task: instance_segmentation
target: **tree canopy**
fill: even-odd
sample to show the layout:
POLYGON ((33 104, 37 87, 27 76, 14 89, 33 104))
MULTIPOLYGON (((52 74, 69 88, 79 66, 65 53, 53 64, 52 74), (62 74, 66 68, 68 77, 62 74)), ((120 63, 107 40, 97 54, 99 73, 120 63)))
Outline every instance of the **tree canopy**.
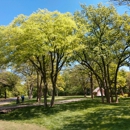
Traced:
POLYGON ((105 89, 106 91, 106 95, 108 95, 107 99, 109 103, 110 102, 110 98, 108 98, 112 95, 108 92, 110 92, 112 88, 110 87, 114 86, 115 90, 114 90, 116 95, 117 88, 116 90, 117 82, 117 76, 119 69, 123 64, 130 56, 130 50, 129 33, 128 29, 129 27, 129 16, 126 14, 122 15, 122 16, 118 14, 113 6, 106 7, 99 3, 97 7, 92 6, 88 6, 82 5, 83 10, 80 12, 76 12, 75 15, 75 19, 77 23, 81 22, 81 27, 83 23, 84 24, 85 24, 87 29, 85 33, 80 38, 79 46, 84 46, 81 48, 78 49, 80 50, 75 50, 74 52, 76 56, 76 58, 79 62, 80 63, 85 66, 92 71, 92 72, 97 78, 99 85, 105 89), (113 78, 111 75, 113 72, 113 78))
POLYGON ((52 97, 51 102, 51 106, 53 106, 56 93, 60 86, 65 89, 61 84, 63 78, 59 77, 63 75, 60 72, 64 66, 68 64, 73 62, 81 64, 84 69, 80 73, 78 69, 72 70, 78 73, 75 78, 80 82, 75 82, 72 78, 73 84, 77 87, 81 85, 85 92, 87 87, 86 78, 89 78, 91 83, 91 89, 93 89, 93 74, 94 76, 94 80, 97 80, 98 86, 105 89, 106 93, 107 102, 110 102, 110 97, 112 97, 113 91, 117 99, 117 87, 120 84, 125 85, 125 80, 120 76, 118 74, 120 67, 125 65, 129 63, 130 53, 130 42, 129 37, 130 33, 129 28, 130 30, 130 18, 128 14, 119 15, 114 7, 110 6, 106 7, 101 4, 96 5, 98 6, 91 6, 81 5, 82 9, 81 11, 76 11, 73 15, 69 13, 61 13, 57 11, 52 12, 45 10, 40 9, 28 16, 22 14, 15 18, 9 25, 4 27, 2 25, 0 28, 0 54, 1 54, 0 58, 3 64, 13 67, 17 68, 16 70, 25 74, 24 71, 28 72, 26 76, 31 86, 33 82, 37 82, 37 93, 43 91, 44 101, 44 106, 47 106, 47 102, 48 86, 51 82, 52 97), (34 77, 33 81, 30 80, 31 76, 34 77), (31 73, 29 78, 28 74, 31 73), (82 72, 85 71, 86 73, 82 72))

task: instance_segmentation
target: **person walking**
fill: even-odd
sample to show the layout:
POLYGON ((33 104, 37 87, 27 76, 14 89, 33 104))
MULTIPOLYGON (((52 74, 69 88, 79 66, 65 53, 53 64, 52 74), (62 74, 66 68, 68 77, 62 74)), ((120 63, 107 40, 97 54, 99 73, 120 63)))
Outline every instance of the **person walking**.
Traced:
POLYGON ((22 100, 22 104, 24 101, 24 95, 22 95, 21 98, 22 100))
POLYGON ((16 104, 19 104, 20 103, 19 99, 19 95, 18 97, 17 95, 16 104))

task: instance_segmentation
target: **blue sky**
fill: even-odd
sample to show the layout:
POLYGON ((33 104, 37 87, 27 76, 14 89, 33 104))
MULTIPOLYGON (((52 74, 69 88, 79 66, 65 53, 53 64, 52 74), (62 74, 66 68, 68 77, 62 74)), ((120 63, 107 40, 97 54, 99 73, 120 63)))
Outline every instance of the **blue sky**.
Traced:
MULTIPOLYGON (((40 8, 41 9, 45 9, 45 8, 49 10, 49 11, 53 11, 57 10, 61 12, 61 13, 70 12, 72 13, 76 11, 76 10, 80 10, 80 4, 93 5, 97 5, 99 3, 103 3, 104 5, 108 5, 108 1, 110 0, 0 0, 0 25, 7 25, 16 17, 20 14, 29 15, 34 12, 40 8)), ((124 12, 126 8, 121 7, 117 9, 119 13, 123 13, 124 12)))

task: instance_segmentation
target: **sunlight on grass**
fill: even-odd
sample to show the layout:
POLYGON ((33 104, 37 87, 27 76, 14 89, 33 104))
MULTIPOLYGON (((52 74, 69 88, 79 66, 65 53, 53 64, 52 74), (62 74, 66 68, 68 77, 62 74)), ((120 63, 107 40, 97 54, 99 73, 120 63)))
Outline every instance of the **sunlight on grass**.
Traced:
POLYGON ((8 121, 1 121, 0 119, 0 130, 24 130, 22 129, 27 130, 48 130, 44 128, 36 125, 34 124, 20 123, 8 121))

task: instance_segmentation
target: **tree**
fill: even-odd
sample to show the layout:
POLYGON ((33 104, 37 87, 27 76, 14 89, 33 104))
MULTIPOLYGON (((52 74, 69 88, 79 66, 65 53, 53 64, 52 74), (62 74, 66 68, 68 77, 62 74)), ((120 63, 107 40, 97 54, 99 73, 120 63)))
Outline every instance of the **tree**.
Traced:
MULTIPOLYGON (((84 95, 85 98, 87 95, 88 94, 92 94, 92 93, 95 85, 96 88, 97 84, 97 83, 94 77, 95 76, 92 76, 89 70, 79 64, 77 64, 72 67, 68 67, 64 70, 63 71, 62 77, 63 77, 65 84, 64 90, 63 94, 66 95, 84 95)), ((92 97, 93 99, 93 94, 92 97)))
POLYGON ((130 6, 130 0, 111 0, 109 1, 115 3, 113 4, 121 5, 125 5, 130 6))
POLYGON ((48 13, 50 12, 46 11, 43 11, 39 10, 38 12, 34 13, 28 17, 24 15, 20 15, 16 18, 14 19, 10 25, 6 27, 5 36, 5 45, 4 45, 6 52, 6 56, 10 65, 14 66, 15 65, 19 65, 30 62, 35 69, 35 71, 39 73, 42 78, 42 80, 44 84, 44 106, 47 107, 47 80, 46 75, 47 71, 46 67, 48 66, 47 57, 46 59, 47 54, 46 47, 46 42, 45 33, 43 33, 45 28, 46 27, 41 25, 43 24, 46 25, 47 23, 45 22, 49 15, 48 13), (9 32, 11 33, 6 33, 9 32))
POLYGON ((33 65, 29 62, 26 63, 25 63, 18 65, 18 64, 12 67, 11 66, 11 70, 15 71, 13 72, 20 76, 23 81, 27 87, 28 95, 28 96, 30 100, 33 96, 34 85, 37 89, 37 93, 36 91, 35 96, 37 96, 37 101, 41 101, 42 91, 42 83, 41 85, 42 79, 38 77, 40 77, 38 71, 37 73, 33 65))
POLYGON ((65 88, 65 83, 62 75, 60 74, 59 73, 57 80, 58 78, 56 86, 56 95, 58 96, 60 92, 63 93, 65 88))
POLYGON ((61 70, 63 66, 67 61, 70 56, 72 55, 72 51, 74 47, 74 41, 76 38, 74 34, 74 32, 76 29, 76 25, 74 20, 73 19, 72 15, 70 13, 62 14, 61 14, 57 12, 55 14, 56 16, 53 21, 54 22, 50 22, 51 25, 49 26, 48 27, 49 30, 51 30, 51 34, 50 32, 48 36, 47 34, 48 42, 49 44, 48 45, 49 51, 48 49, 50 60, 50 74, 52 85, 53 90, 52 94, 51 105, 52 106, 54 105, 54 101, 56 90, 56 86, 58 75, 58 74, 61 70))
POLYGON ((7 97, 7 93, 6 92, 7 90, 12 91, 13 89, 20 80, 18 76, 10 72, 3 72, 1 73, 0 74, 0 85, 4 90, 4 94, 6 99, 7 97))
POLYGON ((91 6, 86 7, 85 5, 82 5, 83 10, 80 12, 76 12, 75 15, 75 19, 78 25, 81 26, 83 25, 81 24, 85 24, 87 29, 86 30, 83 35, 81 33, 80 38, 79 47, 81 44, 82 48, 78 48, 74 53, 75 54, 77 59, 82 65, 87 67, 95 76, 97 80, 100 87, 105 89, 105 93, 107 101, 108 102, 110 103, 111 93, 111 89, 113 85, 114 87, 114 92, 117 102, 117 77, 119 69, 123 64, 130 56, 129 47, 130 47, 130 43, 128 35, 129 35, 128 29, 129 25, 129 18, 127 14, 125 14, 122 16, 118 15, 114 7, 112 6, 106 7, 100 4, 99 3, 97 7, 91 6), (111 77, 111 70, 113 70, 112 73, 113 73, 113 77, 111 77), (113 68, 112 64, 116 64, 113 68))
POLYGON ((42 81, 44 85, 43 91, 44 95, 44 105, 46 108, 47 104, 47 84, 48 86, 47 80, 50 75, 52 84, 53 92, 51 103, 51 106, 55 105, 54 104, 55 91, 56 87, 57 78, 58 74, 69 56, 70 55, 71 55, 73 44, 72 44, 75 37, 74 32, 76 28, 76 25, 70 13, 68 13, 62 14, 56 11, 54 12, 50 12, 46 10, 38 10, 38 11, 32 14, 28 17, 23 15, 18 16, 16 19, 14 19, 12 23, 6 28, 5 39, 6 44, 5 47, 7 51, 7 57, 10 63, 17 64, 22 64, 27 62, 31 62, 31 63, 42 78, 42 81), (11 33, 6 33, 9 32, 11 33))

